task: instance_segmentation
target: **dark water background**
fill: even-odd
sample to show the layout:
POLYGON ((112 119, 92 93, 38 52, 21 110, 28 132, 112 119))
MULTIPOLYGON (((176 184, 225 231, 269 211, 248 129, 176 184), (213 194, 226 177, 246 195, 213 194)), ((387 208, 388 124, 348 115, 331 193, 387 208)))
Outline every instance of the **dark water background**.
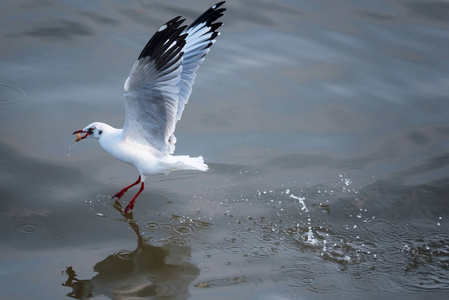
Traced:
MULTIPOLYGON (((184 15, 189 23, 213 3, 205 1, 86 1, 2 1, 0 12, 0 215, 0 299, 63 299, 67 298, 126 299, 448 299, 449 295, 449 50, 449 5, 447 1, 366 0, 316 1, 296 0, 228 1, 222 33, 198 73, 192 96, 177 129, 177 154, 203 155, 211 170, 207 172, 182 172, 149 178, 146 191, 138 198, 132 218, 122 215, 120 205, 109 197, 138 177, 135 169, 109 157, 93 139, 74 145, 73 131, 99 120, 120 128, 124 120, 123 84, 137 56, 153 32, 173 16, 184 15)), ((121 200, 124 206, 136 190, 132 190, 121 200)))

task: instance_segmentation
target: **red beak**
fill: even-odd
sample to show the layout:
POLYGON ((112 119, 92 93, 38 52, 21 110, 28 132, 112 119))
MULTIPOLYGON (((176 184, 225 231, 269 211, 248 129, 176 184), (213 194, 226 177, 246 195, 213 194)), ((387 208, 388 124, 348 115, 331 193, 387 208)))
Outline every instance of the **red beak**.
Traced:
POLYGON ((83 139, 90 135, 91 135, 91 133, 83 131, 84 130, 78 130, 76 131, 75 131, 72 135, 76 134, 76 138, 75 142, 78 142, 83 139), (81 133, 85 133, 84 137, 83 135, 82 137, 81 133))

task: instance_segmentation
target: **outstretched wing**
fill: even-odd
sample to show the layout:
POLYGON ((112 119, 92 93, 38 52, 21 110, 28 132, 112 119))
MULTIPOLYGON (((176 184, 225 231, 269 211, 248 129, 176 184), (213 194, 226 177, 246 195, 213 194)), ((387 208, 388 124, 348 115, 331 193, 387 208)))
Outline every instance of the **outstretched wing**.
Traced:
POLYGON ((209 51, 211 46, 215 43, 215 39, 220 33, 216 31, 223 23, 219 22, 213 23, 220 17, 221 17, 226 9, 219 7, 226 2, 223 1, 211 7, 193 22, 183 33, 189 34, 186 39, 186 44, 183 50, 184 54, 182 65, 181 79, 178 85, 179 89, 180 89, 178 95, 179 99, 177 113, 177 121, 181 118, 182 113, 191 93, 197 71, 200 65, 204 61, 204 57, 209 51))
POLYGON ((181 64, 183 54, 182 50, 185 45, 187 34, 182 34, 186 26, 180 27, 183 21, 178 17, 168 22, 159 29, 146 45, 132 69, 130 74, 125 83, 125 102, 126 116, 122 134, 123 138, 141 143, 145 143, 162 152, 167 152, 167 142, 175 127, 178 102, 179 84, 182 68, 181 64))
POLYGON ((173 134, 176 125, 188 100, 195 76, 195 72, 207 53, 217 34, 215 31, 222 23, 211 23, 221 16, 222 9, 216 9, 224 3, 222 2, 211 8, 198 18, 190 27, 182 26, 183 20, 178 17, 168 22, 159 29, 146 45, 132 69, 130 75, 125 83, 125 99, 126 117, 121 138, 145 144, 163 153, 173 153, 176 140, 173 134))

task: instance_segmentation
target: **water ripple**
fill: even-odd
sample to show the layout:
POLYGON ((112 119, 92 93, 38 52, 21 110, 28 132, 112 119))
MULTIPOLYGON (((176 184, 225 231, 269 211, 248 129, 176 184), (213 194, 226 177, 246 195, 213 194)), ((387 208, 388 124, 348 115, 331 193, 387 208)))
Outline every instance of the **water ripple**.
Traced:
POLYGON ((164 231, 171 231, 173 230, 173 226, 170 224, 160 224, 159 228, 164 231))
POLYGON ((184 225, 175 225, 174 228, 175 231, 182 234, 189 234, 193 232, 193 229, 191 227, 184 225))
POLYGON ((145 223, 144 225, 147 229, 154 230, 158 229, 159 228, 159 224, 155 222, 147 222, 149 223, 145 223))
POLYGON ((29 223, 25 223, 23 224, 19 224, 15 226, 15 230, 18 232, 23 233, 30 234, 38 232, 40 230, 40 226, 36 224, 29 223))
POLYGON ((15 85, 0 81, 0 105, 11 105, 20 103, 24 101, 28 98, 28 92, 21 88, 15 85))
POLYGON ((431 236, 425 240, 419 239, 410 242, 403 250, 404 253, 407 260, 404 270, 406 271, 406 275, 403 279, 403 284, 410 287, 412 291, 427 290, 436 290, 447 289, 449 286, 448 272, 449 268, 449 234, 439 233, 431 236))
POLYGON ((176 237, 171 237, 169 240, 172 245, 175 245, 179 247, 182 247, 191 245, 192 242, 191 241, 188 237, 184 236, 174 236, 176 237))
POLYGON ((228 278, 216 279, 204 282, 199 283, 194 286, 199 287, 203 287, 203 288, 215 286, 223 287, 224 286, 229 286, 237 284, 239 284, 247 282, 247 278, 243 276, 244 277, 236 277, 228 278))
POLYGON ((290 286, 295 287, 302 287, 309 286, 313 285, 316 280, 316 276, 320 276, 319 274, 309 271, 311 266, 304 264, 299 264, 301 265, 282 266, 278 269, 270 270, 268 276, 265 281, 269 281, 267 283, 288 281, 290 286))
POLYGON ((208 229, 213 227, 215 226, 211 223, 203 221, 197 220, 193 220, 191 221, 193 226, 198 229, 208 229))
POLYGON ((132 252, 127 250, 121 250, 116 252, 115 251, 114 256, 120 259, 121 260, 129 260, 132 254, 132 252))
POLYGON ((373 219, 366 222, 364 226, 359 226, 361 230, 367 233, 366 239, 372 240, 377 242, 384 243, 396 242, 400 240, 405 237, 416 236, 419 234, 419 229, 409 224, 404 223, 396 220, 377 219, 373 219))

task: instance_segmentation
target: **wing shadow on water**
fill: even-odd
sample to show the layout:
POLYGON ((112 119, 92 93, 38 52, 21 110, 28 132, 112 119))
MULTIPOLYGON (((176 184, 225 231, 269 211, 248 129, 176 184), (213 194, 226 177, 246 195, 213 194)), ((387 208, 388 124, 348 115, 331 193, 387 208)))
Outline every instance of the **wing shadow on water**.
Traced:
POLYGON ((189 257, 191 249, 185 245, 165 245, 161 247, 153 246, 143 238, 136 222, 132 217, 132 213, 125 214, 120 203, 116 201, 113 206, 126 220, 137 236, 137 248, 133 251, 121 251, 110 255, 105 259, 97 263, 93 268, 98 274, 90 279, 78 279, 75 270, 68 266, 65 272, 69 279, 61 285, 73 288, 67 296, 78 299, 87 299, 101 295, 105 295, 111 299, 148 299, 152 297, 162 297, 166 299, 186 299, 190 297, 188 286, 199 274, 199 269, 194 265, 186 261, 184 257, 189 257), (168 257, 171 263, 166 263, 168 257))

